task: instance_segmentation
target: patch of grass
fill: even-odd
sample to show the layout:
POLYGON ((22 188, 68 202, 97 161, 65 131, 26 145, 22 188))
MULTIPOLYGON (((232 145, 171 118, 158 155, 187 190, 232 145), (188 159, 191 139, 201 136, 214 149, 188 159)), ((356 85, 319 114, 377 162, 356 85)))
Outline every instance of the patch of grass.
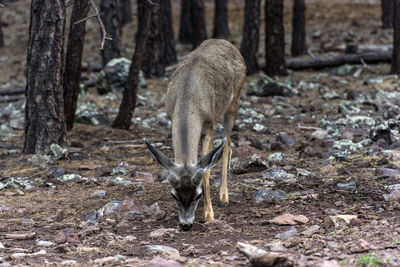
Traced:
POLYGON ((377 257, 376 255, 372 254, 365 254, 359 259, 358 263, 362 266, 372 267, 375 266, 380 266, 383 264, 383 260, 377 257))

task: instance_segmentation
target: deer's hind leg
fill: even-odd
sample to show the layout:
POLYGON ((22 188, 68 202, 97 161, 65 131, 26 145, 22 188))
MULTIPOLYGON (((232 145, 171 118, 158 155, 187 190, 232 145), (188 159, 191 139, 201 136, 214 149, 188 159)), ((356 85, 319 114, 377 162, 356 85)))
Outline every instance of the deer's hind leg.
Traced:
MULTIPOLYGON (((210 184, 209 180, 210 174, 210 170, 207 170, 203 178, 203 182, 204 202, 204 216, 206 221, 210 221, 214 220, 214 215, 210 194, 210 184)), ((212 151, 213 145, 214 134, 213 123, 206 128, 205 133, 202 139, 202 156, 203 156, 212 151)))

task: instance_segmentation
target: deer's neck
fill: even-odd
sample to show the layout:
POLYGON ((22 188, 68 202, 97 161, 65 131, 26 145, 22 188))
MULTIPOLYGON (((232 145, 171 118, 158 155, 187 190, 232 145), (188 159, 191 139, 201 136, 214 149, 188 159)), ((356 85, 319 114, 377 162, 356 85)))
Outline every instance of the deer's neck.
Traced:
POLYGON ((172 134, 175 162, 178 164, 182 164, 187 163, 194 164, 197 162, 198 150, 198 145, 200 140, 201 132, 201 127, 202 123, 200 117, 190 109, 178 109, 174 111, 174 116, 172 120, 172 134))

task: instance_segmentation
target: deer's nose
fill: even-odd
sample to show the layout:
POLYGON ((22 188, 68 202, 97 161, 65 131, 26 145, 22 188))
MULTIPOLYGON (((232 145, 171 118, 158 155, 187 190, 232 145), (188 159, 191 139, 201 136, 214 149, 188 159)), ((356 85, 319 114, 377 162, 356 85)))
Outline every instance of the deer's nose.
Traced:
POLYGON ((186 231, 190 230, 192 226, 192 224, 186 223, 181 223, 180 225, 183 230, 186 231))

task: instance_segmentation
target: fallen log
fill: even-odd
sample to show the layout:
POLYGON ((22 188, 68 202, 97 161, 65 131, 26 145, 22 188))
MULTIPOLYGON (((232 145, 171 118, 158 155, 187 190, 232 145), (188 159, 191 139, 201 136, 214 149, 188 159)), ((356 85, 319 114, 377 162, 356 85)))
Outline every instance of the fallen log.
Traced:
MULTIPOLYGON (((346 64, 362 64, 362 60, 366 63, 370 64, 385 63, 391 63, 392 53, 390 52, 384 52, 374 53, 370 52, 368 53, 348 54, 344 54, 311 59, 294 59, 294 58, 286 60, 286 67, 291 70, 312 69, 319 69, 329 67, 335 67, 340 66, 346 64)), ((265 67, 265 63, 260 63, 260 69, 263 69, 265 67)))
POLYGON ((0 96, 8 95, 12 95, 25 94, 25 88, 17 88, 13 89, 8 89, 0 90, 0 96))
POLYGON ((19 101, 25 99, 25 96, 17 95, 13 96, 0 96, 0 103, 7 103, 19 101))

